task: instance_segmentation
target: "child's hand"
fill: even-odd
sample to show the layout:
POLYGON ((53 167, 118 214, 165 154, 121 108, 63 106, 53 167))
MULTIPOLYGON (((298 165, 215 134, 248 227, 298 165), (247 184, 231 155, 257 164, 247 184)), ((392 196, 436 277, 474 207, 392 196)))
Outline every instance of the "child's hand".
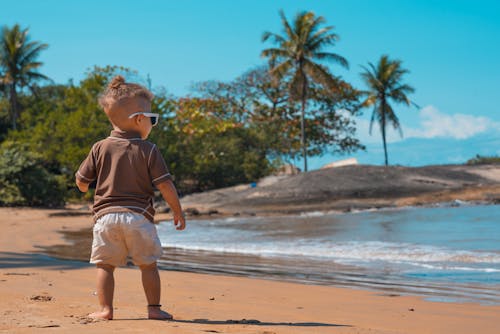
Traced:
POLYGON ((185 217, 183 212, 179 213, 174 213, 174 224, 177 230, 184 230, 185 228, 186 223, 185 222, 185 217))

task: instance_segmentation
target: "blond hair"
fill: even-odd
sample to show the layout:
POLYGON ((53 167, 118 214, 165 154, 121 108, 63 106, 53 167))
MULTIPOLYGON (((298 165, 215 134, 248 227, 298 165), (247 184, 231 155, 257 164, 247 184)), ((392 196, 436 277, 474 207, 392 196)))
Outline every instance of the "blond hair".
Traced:
POLYGON ((100 106, 105 110, 109 109, 112 105, 121 100, 129 98, 141 97, 146 99, 151 102, 154 96, 149 90, 142 86, 138 84, 134 83, 129 83, 125 82, 125 78, 121 75, 117 75, 110 82, 105 90, 100 96, 98 100, 100 106))

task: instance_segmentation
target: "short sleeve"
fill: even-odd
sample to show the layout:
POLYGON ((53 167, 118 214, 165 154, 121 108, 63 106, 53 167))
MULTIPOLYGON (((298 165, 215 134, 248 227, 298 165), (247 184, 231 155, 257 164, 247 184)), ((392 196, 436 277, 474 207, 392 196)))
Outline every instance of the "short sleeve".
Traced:
POLYGON ((87 183, 91 183, 97 178, 96 173, 96 169, 95 156, 94 151, 95 145, 94 145, 86 158, 81 164, 78 170, 75 175, 76 179, 77 179, 82 182, 87 183))
POLYGON ((161 154, 159 150, 154 144, 149 155, 148 165, 152 184, 156 186, 161 183, 171 179, 171 175, 161 154))

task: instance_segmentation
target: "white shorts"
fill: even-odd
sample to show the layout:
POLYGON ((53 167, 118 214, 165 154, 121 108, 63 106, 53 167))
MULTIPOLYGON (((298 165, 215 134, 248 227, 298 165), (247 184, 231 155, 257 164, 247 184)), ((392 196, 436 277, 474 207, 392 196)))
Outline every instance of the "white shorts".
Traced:
POLYGON ((106 214, 96 220, 93 230, 93 239, 90 263, 97 264, 108 264, 116 267, 125 265, 127 260, 127 256, 130 256, 135 265, 146 265, 154 263, 161 257, 162 253, 161 243, 157 234, 156 226, 142 215, 138 213, 128 212, 119 212, 106 214))

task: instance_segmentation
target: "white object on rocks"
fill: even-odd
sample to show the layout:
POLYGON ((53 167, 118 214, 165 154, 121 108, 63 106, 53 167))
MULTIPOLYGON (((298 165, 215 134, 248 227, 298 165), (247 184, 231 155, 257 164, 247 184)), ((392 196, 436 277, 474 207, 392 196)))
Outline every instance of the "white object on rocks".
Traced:
POLYGON ((287 164, 283 165, 279 168, 278 169, 275 174, 276 176, 291 175, 296 175, 300 173, 301 171, 299 168, 291 164, 287 164))
POLYGON ((354 165, 358 165, 358 162, 356 158, 348 158, 350 159, 346 159, 332 162, 321 167, 321 169, 333 168, 345 166, 354 165))

